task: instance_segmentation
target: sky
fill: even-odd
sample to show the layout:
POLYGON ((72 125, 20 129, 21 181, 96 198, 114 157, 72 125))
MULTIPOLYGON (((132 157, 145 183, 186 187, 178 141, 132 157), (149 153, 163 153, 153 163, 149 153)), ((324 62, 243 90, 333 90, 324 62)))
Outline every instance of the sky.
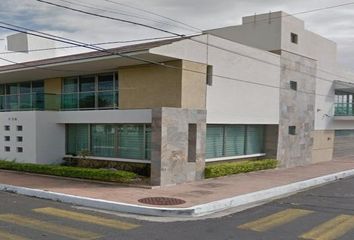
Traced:
MULTIPOLYGON (((116 0, 46 0, 51 2, 105 15, 139 22, 186 35, 196 33, 197 30, 181 25, 175 27, 176 23, 127 7, 126 4, 157 13, 185 23, 198 29, 209 29, 240 24, 242 16, 252 15, 256 13, 267 13, 282 10, 290 14, 350 2, 349 0, 239 0, 116 0), (99 10, 73 4, 89 5, 99 10), (114 4, 109 1, 113 1, 120 4, 114 4)), ((111 20, 98 18, 48 5, 35 0, 0 0, 0 21, 6 22, 88 43, 131 40, 155 37, 164 37, 169 35, 158 31, 111 20)), ((354 70, 354 50, 352 46, 354 42, 354 4, 347 6, 306 14, 297 15, 297 17, 305 21, 307 29, 338 43, 338 62, 354 70)), ((0 30, 0 39, 4 39, 8 35, 14 32, 0 30)), ((80 52, 86 50, 74 48, 66 51, 66 53, 80 52)), ((4 50, 0 46, 0 53, 4 50)), ((4 46, 4 41, 0 41, 4 46)))

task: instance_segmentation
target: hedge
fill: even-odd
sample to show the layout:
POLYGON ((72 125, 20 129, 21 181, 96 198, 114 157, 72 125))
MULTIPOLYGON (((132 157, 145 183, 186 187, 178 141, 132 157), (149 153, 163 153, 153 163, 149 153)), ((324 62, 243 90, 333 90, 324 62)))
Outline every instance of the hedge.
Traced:
POLYGON ((253 160, 236 162, 218 163, 214 163, 206 166, 205 171, 205 178, 211 178, 224 176, 236 174, 262 170, 268 169, 272 169, 277 167, 277 160, 271 159, 267 159, 265 160, 253 160))
POLYGON ((131 172, 119 170, 116 171, 103 169, 94 169, 53 165, 32 164, 28 163, 19 163, 1 160, 0 161, 0 169, 11 170, 25 172, 40 174, 51 175, 56 176, 76 178, 94 180, 103 181, 124 183, 128 183, 132 182, 138 178, 137 174, 131 172))

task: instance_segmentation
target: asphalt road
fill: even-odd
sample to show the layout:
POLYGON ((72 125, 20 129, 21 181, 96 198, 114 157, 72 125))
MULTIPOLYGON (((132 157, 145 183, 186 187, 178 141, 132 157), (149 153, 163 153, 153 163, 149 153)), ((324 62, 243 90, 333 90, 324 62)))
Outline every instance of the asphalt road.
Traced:
POLYGON ((296 239, 341 239, 354 240, 354 178, 350 178, 327 185, 239 213, 232 214, 222 217, 191 221, 167 222, 154 222, 122 217, 117 215, 81 209, 70 205, 0 192, 0 240, 24 240, 28 239, 37 240, 47 239, 60 240, 72 239, 77 240, 81 239, 116 240, 190 240, 194 239, 209 240, 224 240, 229 239, 252 240, 262 239, 267 240, 296 239))

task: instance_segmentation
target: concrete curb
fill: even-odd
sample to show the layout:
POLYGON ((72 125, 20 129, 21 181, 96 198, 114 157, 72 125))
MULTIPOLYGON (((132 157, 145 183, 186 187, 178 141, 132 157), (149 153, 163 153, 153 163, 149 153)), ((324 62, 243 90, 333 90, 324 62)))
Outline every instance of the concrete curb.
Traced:
POLYGON ((237 208, 243 210, 280 198, 317 186, 327 183, 333 182, 339 179, 354 176, 354 169, 350 170, 344 171, 294 183, 273 188, 233 197, 212 202, 187 208, 169 208, 153 207, 123 203, 77 196, 47 191, 43 190, 26 188, 3 184, 0 184, 0 191, 10 192, 12 193, 67 203, 98 209, 143 215, 165 217, 191 217, 202 216, 222 211, 233 208, 237 208))

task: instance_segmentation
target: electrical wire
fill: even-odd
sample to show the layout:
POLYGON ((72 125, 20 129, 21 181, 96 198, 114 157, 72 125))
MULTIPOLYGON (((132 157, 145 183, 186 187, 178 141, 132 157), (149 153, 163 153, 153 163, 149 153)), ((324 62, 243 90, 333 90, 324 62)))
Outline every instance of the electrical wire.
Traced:
POLYGON ((109 0, 103 0, 105 1, 113 4, 122 6, 136 10, 143 12, 166 19, 173 22, 183 25, 198 31, 203 31, 202 29, 198 28, 186 23, 169 17, 150 11, 133 6, 126 4, 115 1, 109 0))
MULTIPOLYGON (((274 65, 276 65, 271 62, 270 62, 245 54, 240 53, 238 52, 223 48, 219 46, 213 45, 208 42, 199 41, 195 39, 189 38, 192 41, 209 46, 232 53, 258 61, 269 64, 274 65)), ((296 13, 294 14, 302 14, 307 13, 324 10, 332 8, 346 6, 344 5, 354 4, 354 2, 350 3, 331 6, 319 9, 315 9, 296 13)), ((66 8, 66 9, 75 11, 75 9, 67 7, 57 4, 53 4, 49 2, 41 0, 35 0, 37 1, 60 7, 66 8)), ((323 78, 323 77, 316 76, 316 78, 329 82, 333 82, 333 80, 323 78)), ((108 16, 101 15, 99 16, 95 15, 93 16, 106 18, 108 16)), ((288 15, 277 17, 278 18, 284 17, 291 16, 289 13, 288 15)), ((121 21, 120 19, 110 19, 112 20, 121 21)), ((92 15, 92 13, 86 12, 84 13, 91 15, 92 15)), ((177 36, 178 36, 178 33, 172 33, 177 36)), ((302 72, 303 74, 308 75, 307 73, 302 72)), ((186 36, 181 36, 179 37, 183 38, 186 36)), ((304 66, 309 67, 307 66, 302 64, 302 66, 304 66)), ((342 78, 347 79, 346 77, 342 77, 342 78)), ((315 75, 309 75, 312 77, 315 75)), ((287 60, 291 61, 290 59, 287 60)), ((276 66, 280 67, 279 65, 276 66)), ((161 30, 164 31, 166 30, 161 30)), ((281 58, 284 59, 286 58, 281 58)))
MULTIPOLYGON (((191 32, 195 32, 196 34, 196 31, 191 29, 189 26, 189 28, 180 26, 180 25, 168 23, 169 22, 164 22, 149 18, 140 15, 129 13, 125 13, 121 11, 118 11, 110 9, 106 9, 96 5, 82 2, 77 0, 74 2, 66 0, 56 0, 78 6, 87 8, 100 11, 116 14, 126 16, 135 18, 143 20, 149 21, 160 24, 178 28, 186 30, 191 32)), ((197 32, 199 33, 203 30, 201 30, 197 32)))
MULTIPOLYGON (((101 49, 100 51, 109 55, 117 55, 126 58, 132 59, 146 63, 153 64, 160 66, 165 67, 172 69, 186 71, 201 74, 207 76, 207 72, 198 71, 166 64, 144 59, 138 57, 128 56, 122 53, 116 52, 109 52, 111 51, 105 49, 101 49)), ((221 75, 214 74, 210 76, 231 80, 246 83, 260 86, 278 89, 290 90, 290 89, 273 85, 271 85, 263 83, 254 82, 247 80, 231 77, 229 77, 221 75)), ((312 92, 311 92, 299 90, 296 92, 303 93, 317 96, 329 97, 329 95, 319 94, 312 92)), ((57 39, 51 37, 38 35, 39 34, 30 33, 30 32, 26 34, 28 34, 53 40, 56 41, 63 42, 63 40, 57 39)), ((79 46, 86 48, 91 48, 86 43, 79 45, 76 41, 71 43, 71 44, 79 46)), ((21 30, 17 30, 13 28, 1 26, 0 24, 0 28, 3 28, 15 31, 24 32, 21 30)), ((34 68, 39 66, 30 66, 34 68)), ((65 43, 69 43, 66 40, 65 43)), ((52 36, 54 35, 49 35, 52 36)), ((0 73, 2 72, 1 70, 0 73)))
POLYGON ((186 35, 182 34, 174 33, 174 32, 162 29, 162 28, 155 27, 147 24, 141 23, 136 22, 120 18, 117 18, 100 14, 90 12, 62 5, 50 2, 43 0, 36 0, 36 1, 50 5, 65 9, 89 15, 103 18, 117 21, 143 27, 152 29, 158 31, 173 35, 176 36, 183 37, 186 35))
MULTIPOLYGON (((125 40, 119 41, 102 42, 96 43, 91 43, 87 45, 91 46, 100 46, 105 45, 118 44, 131 43, 149 41, 159 40, 172 39, 176 37, 156 37, 154 38, 149 38, 132 40, 128 40, 124 41, 125 40)), ((5 52, 0 52, 0 56, 2 54, 15 54, 22 53, 39 52, 43 51, 56 50, 66 49, 77 48, 81 46, 75 46, 69 45, 71 46, 54 47, 50 48, 45 48, 31 49, 26 51, 20 52, 7 51, 5 52)))

